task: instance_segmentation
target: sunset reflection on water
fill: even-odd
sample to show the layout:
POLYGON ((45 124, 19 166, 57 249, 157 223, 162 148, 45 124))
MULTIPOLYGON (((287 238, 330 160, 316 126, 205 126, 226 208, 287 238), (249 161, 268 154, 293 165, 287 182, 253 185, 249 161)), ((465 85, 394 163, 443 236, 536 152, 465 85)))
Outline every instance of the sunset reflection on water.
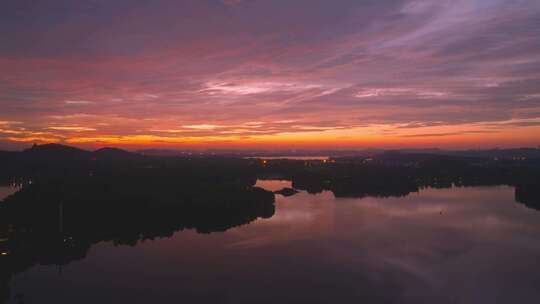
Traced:
MULTIPOLYGON (((136 247, 114 246, 110 243, 102 243, 94 247, 86 259, 67 265, 61 276, 51 267, 39 266, 17 276, 12 285, 13 291, 24 292, 29 299, 49 298, 61 303, 81 302, 80 296, 90 288, 96 287, 85 303, 113 297, 121 301, 166 301, 174 298, 207 303, 218 301, 240 303, 260 302, 260 295, 265 294, 263 303, 306 301, 313 303, 356 303, 363 299, 375 303, 399 302, 404 303, 434 302, 441 303, 484 303, 493 300, 508 303, 517 298, 526 299, 539 298, 540 290, 527 283, 538 281, 540 270, 536 259, 540 254, 540 212, 514 202, 514 188, 506 186, 465 188, 425 189, 402 198, 336 198, 328 191, 314 195, 304 192, 288 197, 276 194, 276 212, 274 216, 220 233, 198 234, 193 231, 178 231, 173 237, 144 242, 136 247), (63 288, 68 281, 70 290, 63 288)), ((273 191, 290 186, 290 182, 282 180, 259 180, 256 185, 273 191)))

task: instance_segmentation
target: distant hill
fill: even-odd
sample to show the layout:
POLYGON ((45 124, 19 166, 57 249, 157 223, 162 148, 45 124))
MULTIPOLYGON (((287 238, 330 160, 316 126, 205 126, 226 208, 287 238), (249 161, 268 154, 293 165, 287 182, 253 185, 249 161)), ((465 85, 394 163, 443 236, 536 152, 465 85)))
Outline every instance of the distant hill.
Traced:
POLYGON ((35 145, 21 152, 11 152, 5 156, 15 157, 26 162, 34 163, 38 163, 42 161, 50 163, 62 163, 69 162, 84 163, 92 161, 118 161, 139 160, 145 157, 140 154, 131 152, 116 148, 102 148, 95 151, 90 151, 60 144, 45 144, 41 145, 35 145))
POLYGON ((478 150, 455 151, 452 155, 470 156, 479 157, 498 158, 507 159, 519 157, 523 158, 540 158, 540 149, 536 148, 518 148, 514 149, 500 149, 478 150))
POLYGON ((120 149, 116 148, 106 147, 97 150, 93 152, 93 156, 94 156, 96 160, 112 160, 116 161, 129 160, 139 160, 145 157, 139 153, 135 153, 120 149))
POLYGON ((58 144, 45 144, 41 145, 35 145, 28 149, 22 152, 22 157, 36 161, 40 159, 46 159, 50 161, 64 161, 68 160, 73 161, 79 161, 88 160, 92 157, 92 152, 69 146, 58 144))
POLYGON ((436 155, 459 156, 464 157, 487 158, 512 159, 513 158, 540 158, 540 148, 514 148, 510 149, 497 149, 475 150, 452 150, 430 149, 409 149, 395 150, 402 153, 413 154, 429 154, 436 155))
POLYGON ((48 154, 52 153, 69 154, 73 155, 78 154, 88 154, 91 152, 74 147, 65 145, 50 143, 52 144, 43 144, 41 145, 35 144, 30 148, 22 151, 26 153, 41 154, 48 154))
MULTIPOLYGON (((243 157, 256 155, 261 156, 272 156, 278 152, 213 150, 203 151, 161 150, 143 150, 135 152, 131 152, 117 148, 107 147, 92 151, 77 148, 60 144, 43 144, 34 146, 21 152, 14 152, 0 151, 0 161, 5 162, 11 159, 23 159, 35 161, 42 159, 53 162, 100 160, 105 161, 122 161, 126 160, 135 161, 155 157, 193 157, 197 156, 201 157, 216 156, 243 157)), ((401 159, 407 154, 409 158, 424 159, 429 155, 434 156, 442 156, 497 159, 540 159, 540 148, 495 149, 477 150, 444 150, 433 148, 427 149, 408 149, 386 150, 369 149, 359 150, 337 151, 326 150, 320 151, 311 151, 309 155, 325 155, 340 158, 375 157, 388 160, 397 157, 401 159)), ((305 151, 297 151, 293 153, 280 155, 302 156, 305 151)))

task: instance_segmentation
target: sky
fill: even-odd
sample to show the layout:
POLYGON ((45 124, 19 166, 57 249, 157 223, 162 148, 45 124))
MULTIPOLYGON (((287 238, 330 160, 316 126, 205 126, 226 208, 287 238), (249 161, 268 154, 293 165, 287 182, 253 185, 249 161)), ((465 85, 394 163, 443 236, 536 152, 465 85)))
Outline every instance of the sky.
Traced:
POLYGON ((91 148, 110 146, 129 148, 288 148, 325 149, 434 147, 455 149, 540 146, 540 1, 536 0, 235 0, 3 0, 0 12, 0 149, 20 149, 36 143, 53 142, 91 148))

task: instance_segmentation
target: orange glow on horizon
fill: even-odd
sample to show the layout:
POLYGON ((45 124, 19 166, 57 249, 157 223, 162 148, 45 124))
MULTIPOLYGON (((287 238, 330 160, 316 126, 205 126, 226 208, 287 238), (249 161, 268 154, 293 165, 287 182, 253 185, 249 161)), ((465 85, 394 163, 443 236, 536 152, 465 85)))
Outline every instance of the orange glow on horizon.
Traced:
MULTIPOLYGON (((475 129, 471 126, 446 128, 439 127, 425 128, 421 132, 401 131, 395 128, 390 133, 390 127, 386 126, 372 128, 337 130, 317 132, 286 132, 277 134, 241 136, 220 134, 200 136, 185 136, 141 134, 135 135, 115 135, 85 134, 90 132, 82 132, 70 130, 54 130, 55 132, 64 131, 69 133, 58 134, 53 132, 46 133, 34 132, 41 135, 16 136, 8 137, 7 141, 25 143, 60 143, 77 146, 95 148, 107 146, 122 147, 130 149, 145 148, 181 148, 204 149, 208 148, 251 149, 255 148, 268 149, 287 149, 291 148, 308 149, 346 149, 369 148, 420 148, 425 147, 436 148, 475 148, 537 146, 540 141, 540 127, 529 127, 524 131, 516 132, 512 130, 499 130, 495 132, 487 132, 480 128, 475 129)), ((85 129, 92 131, 90 127, 79 127, 85 129)))

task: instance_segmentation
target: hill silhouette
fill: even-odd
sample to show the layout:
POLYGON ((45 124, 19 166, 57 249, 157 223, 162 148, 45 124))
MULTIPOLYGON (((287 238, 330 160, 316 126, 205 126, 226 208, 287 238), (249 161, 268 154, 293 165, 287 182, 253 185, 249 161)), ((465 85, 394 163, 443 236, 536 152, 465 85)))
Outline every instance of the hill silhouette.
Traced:
POLYGON ((44 144, 42 145, 34 145, 30 148, 22 152, 25 157, 42 158, 53 159, 78 160, 88 159, 92 153, 88 151, 73 147, 59 144, 44 144))
POLYGON ((138 153, 131 152, 117 148, 105 147, 92 152, 92 155, 98 160, 114 160, 118 161, 127 160, 141 160, 145 158, 144 156, 138 153))
MULTIPOLYGON (((52 143, 52 144, 33 145, 31 148, 27 149, 22 152, 23 157, 41 158, 49 160, 54 159, 61 159, 65 161, 74 160, 86 161, 95 160, 96 158, 105 159, 112 159, 116 160, 140 158, 143 156, 138 153, 131 152, 117 148, 105 147, 94 151, 90 151, 66 145, 52 143)), ((18 152, 8 152, 13 155, 18 152)))

